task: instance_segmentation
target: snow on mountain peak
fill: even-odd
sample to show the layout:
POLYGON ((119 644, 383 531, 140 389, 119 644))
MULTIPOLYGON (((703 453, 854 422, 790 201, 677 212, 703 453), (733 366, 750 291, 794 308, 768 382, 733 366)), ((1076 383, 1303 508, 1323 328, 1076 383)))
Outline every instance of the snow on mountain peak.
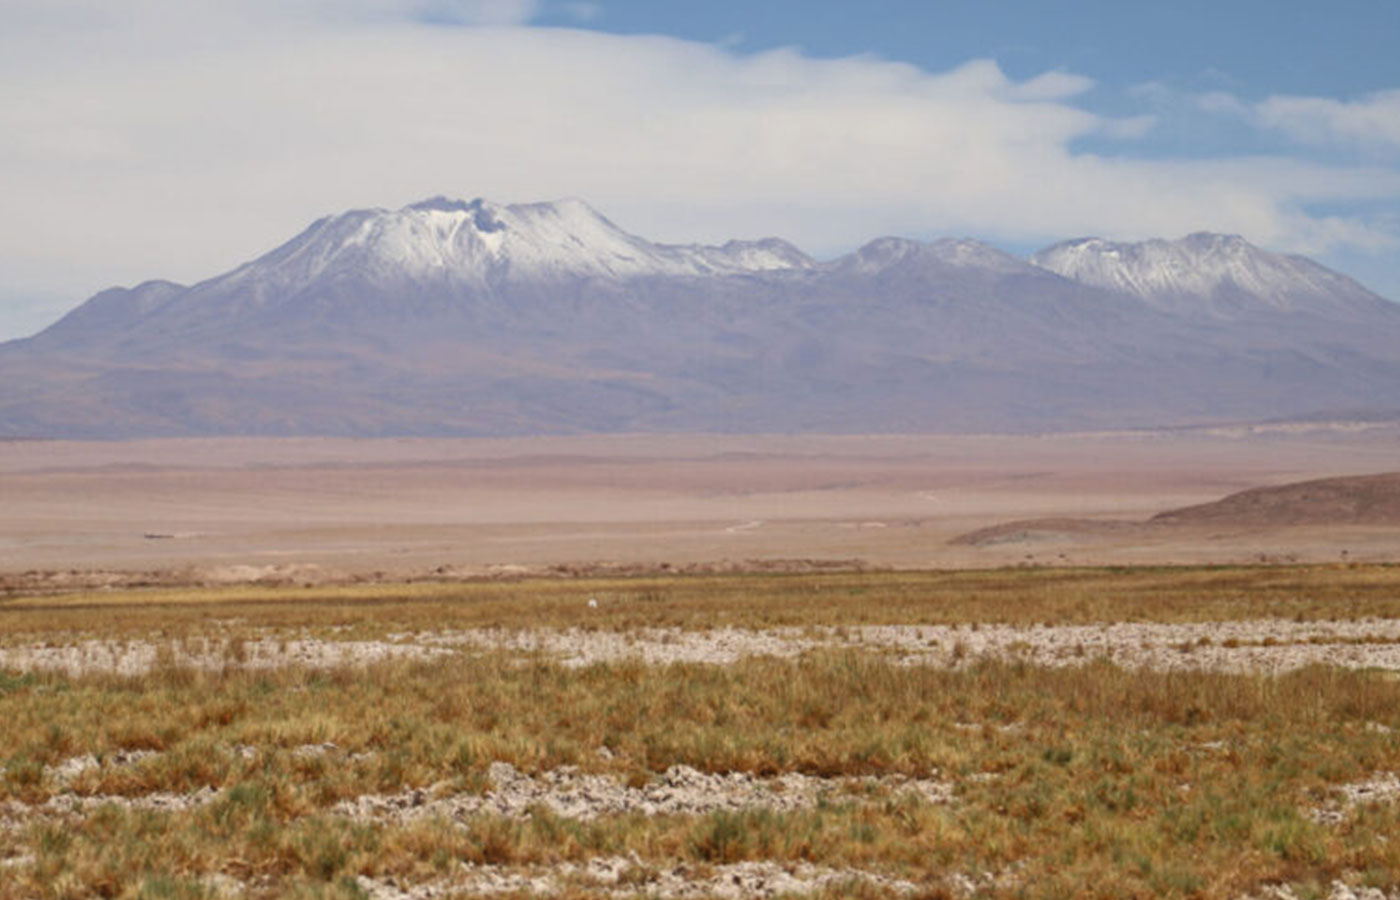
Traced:
POLYGON ((974 267, 1006 272, 1025 269, 1027 264, 1022 260, 980 241, 969 239, 938 239, 927 247, 935 257, 948 264, 963 267, 974 267))
POLYGON ((836 261, 838 267, 862 273, 875 271, 889 267, 918 254, 925 246, 916 241, 892 236, 885 236, 870 241, 851 254, 836 261))
POLYGON ((774 239, 756 242, 733 241, 721 247, 655 244, 624 231, 580 199, 501 205, 479 198, 467 201, 438 195, 394 210, 358 210, 320 220, 297 238, 239 271, 243 277, 263 276, 278 282, 304 282, 349 271, 381 278, 432 278, 470 284, 489 284, 505 280, 546 282, 569 278, 614 278, 721 275, 809 267, 812 261, 790 244, 774 239))
POLYGON ((1233 317, 1252 311, 1338 311, 1383 301, 1348 278, 1304 258, 1267 252, 1237 235, 1197 232, 1177 240, 1154 239, 1136 243, 1118 243, 1094 237, 1067 241, 1038 252, 1031 263, 1078 282, 1134 294, 1153 306, 1170 312, 1203 313, 1219 318, 1233 317))
POLYGON ((913 261, 931 262, 943 266, 984 269, 1004 273, 1027 269, 1027 263, 984 243, 970 239, 941 239, 926 243, 898 237, 882 237, 869 242, 853 253, 836 261, 835 265, 849 271, 868 273, 913 261))

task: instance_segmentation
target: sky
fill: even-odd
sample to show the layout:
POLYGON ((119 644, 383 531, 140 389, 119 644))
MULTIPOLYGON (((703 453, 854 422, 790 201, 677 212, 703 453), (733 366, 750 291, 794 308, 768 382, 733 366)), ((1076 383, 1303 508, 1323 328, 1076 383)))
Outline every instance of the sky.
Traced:
POLYGON ((1307 254, 1400 301, 1400 4, 1391 0, 1176 0, 1168 4, 1023 0, 595 0, 0 0, 0 341, 36 332, 99 290, 160 277, 193 284, 280 245, 318 217, 352 208, 398 207, 436 194, 516 203, 579 196, 627 230, 658 241, 687 242, 782 236, 818 257, 835 257, 881 235, 975 237, 1022 255, 1059 240, 1094 235, 1129 241, 1207 231, 1234 232, 1272 250, 1307 254))

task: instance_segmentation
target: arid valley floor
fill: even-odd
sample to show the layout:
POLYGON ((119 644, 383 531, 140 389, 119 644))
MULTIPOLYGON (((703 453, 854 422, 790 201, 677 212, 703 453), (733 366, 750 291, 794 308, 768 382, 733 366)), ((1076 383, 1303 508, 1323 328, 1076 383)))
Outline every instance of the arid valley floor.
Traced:
POLYGON ((1343 523, 1302 515, 1142 526, 1153 516, 1248 489, 1400 469, 1400 430, 1392 425, 1262 427, 1035 437, 573 437, 542 440, 239 440, 0 443, 0 899, 46 897, 746 897, 750 896, 1396 898, 1400 889, 1400 522, 1343 523))
POLYGON ((638 436, 481 440, 238 439, 101 442, 0 441, 0 573, 32 570, 191 570, 201 579, 236 581, 281 570, 312 581, 371 574, 488 574, 609 563, 649 567, 768 560, 861 560, 873 567, 980 568, 1022 563, 1067 564, 1384 561, 1400 558, 1399 529, 1314 527, 1299 521, 1272 527, 1193 529, 1151 536, 1060 535, 971 547, 948 543, 958 535, 1012 520, 1060 516, 1137 521, 1168 509, 1211 501, 1241 489, 1400 468, 1400 425, 1291 426, 1024 437, 933 436, 815 437, 638 436))

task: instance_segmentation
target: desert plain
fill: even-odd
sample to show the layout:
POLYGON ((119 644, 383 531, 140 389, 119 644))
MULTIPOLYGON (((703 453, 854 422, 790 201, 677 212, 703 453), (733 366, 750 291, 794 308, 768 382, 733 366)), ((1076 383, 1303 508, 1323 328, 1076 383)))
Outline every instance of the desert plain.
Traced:
POLYGON ((586 436, 519 439, 195 439, 116 442, 7 441, 0 444, 0 573, 42 570, 184 571, 199 579, 238 581, 279 572, 314 581, 352 576, 534 572, 557 566, 695 566, 789 560, 917 569, 1003 566, 1393 560, 1400 552, 1396 528, 1315 525, 1306 520, 1173 530, 1169 533, 1037 533, 971 545, 950 543, 960 535, 1014 520, 1063 517, 1136 522, 1175 508, 1212 501, 1239 490, 1326 477, 1393 471, 1400 466, 1400 425, 1327 423, 1035 436, 586 436))

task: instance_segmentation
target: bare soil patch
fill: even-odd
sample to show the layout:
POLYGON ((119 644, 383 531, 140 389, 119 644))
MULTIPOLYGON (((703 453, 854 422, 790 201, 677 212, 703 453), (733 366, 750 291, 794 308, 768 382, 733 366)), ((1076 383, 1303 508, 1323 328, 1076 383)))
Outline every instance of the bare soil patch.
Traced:
POLYGON ((995 525, 957 536, 950 541, 950 545, 986 548, 1007 545, 1030 545, 1040 543, 1052 543, 1085 538, 1145 539, 1162 533, 1166 530, 1147 522, 1106 521, 1059 517, 1016 521, 995 525))

